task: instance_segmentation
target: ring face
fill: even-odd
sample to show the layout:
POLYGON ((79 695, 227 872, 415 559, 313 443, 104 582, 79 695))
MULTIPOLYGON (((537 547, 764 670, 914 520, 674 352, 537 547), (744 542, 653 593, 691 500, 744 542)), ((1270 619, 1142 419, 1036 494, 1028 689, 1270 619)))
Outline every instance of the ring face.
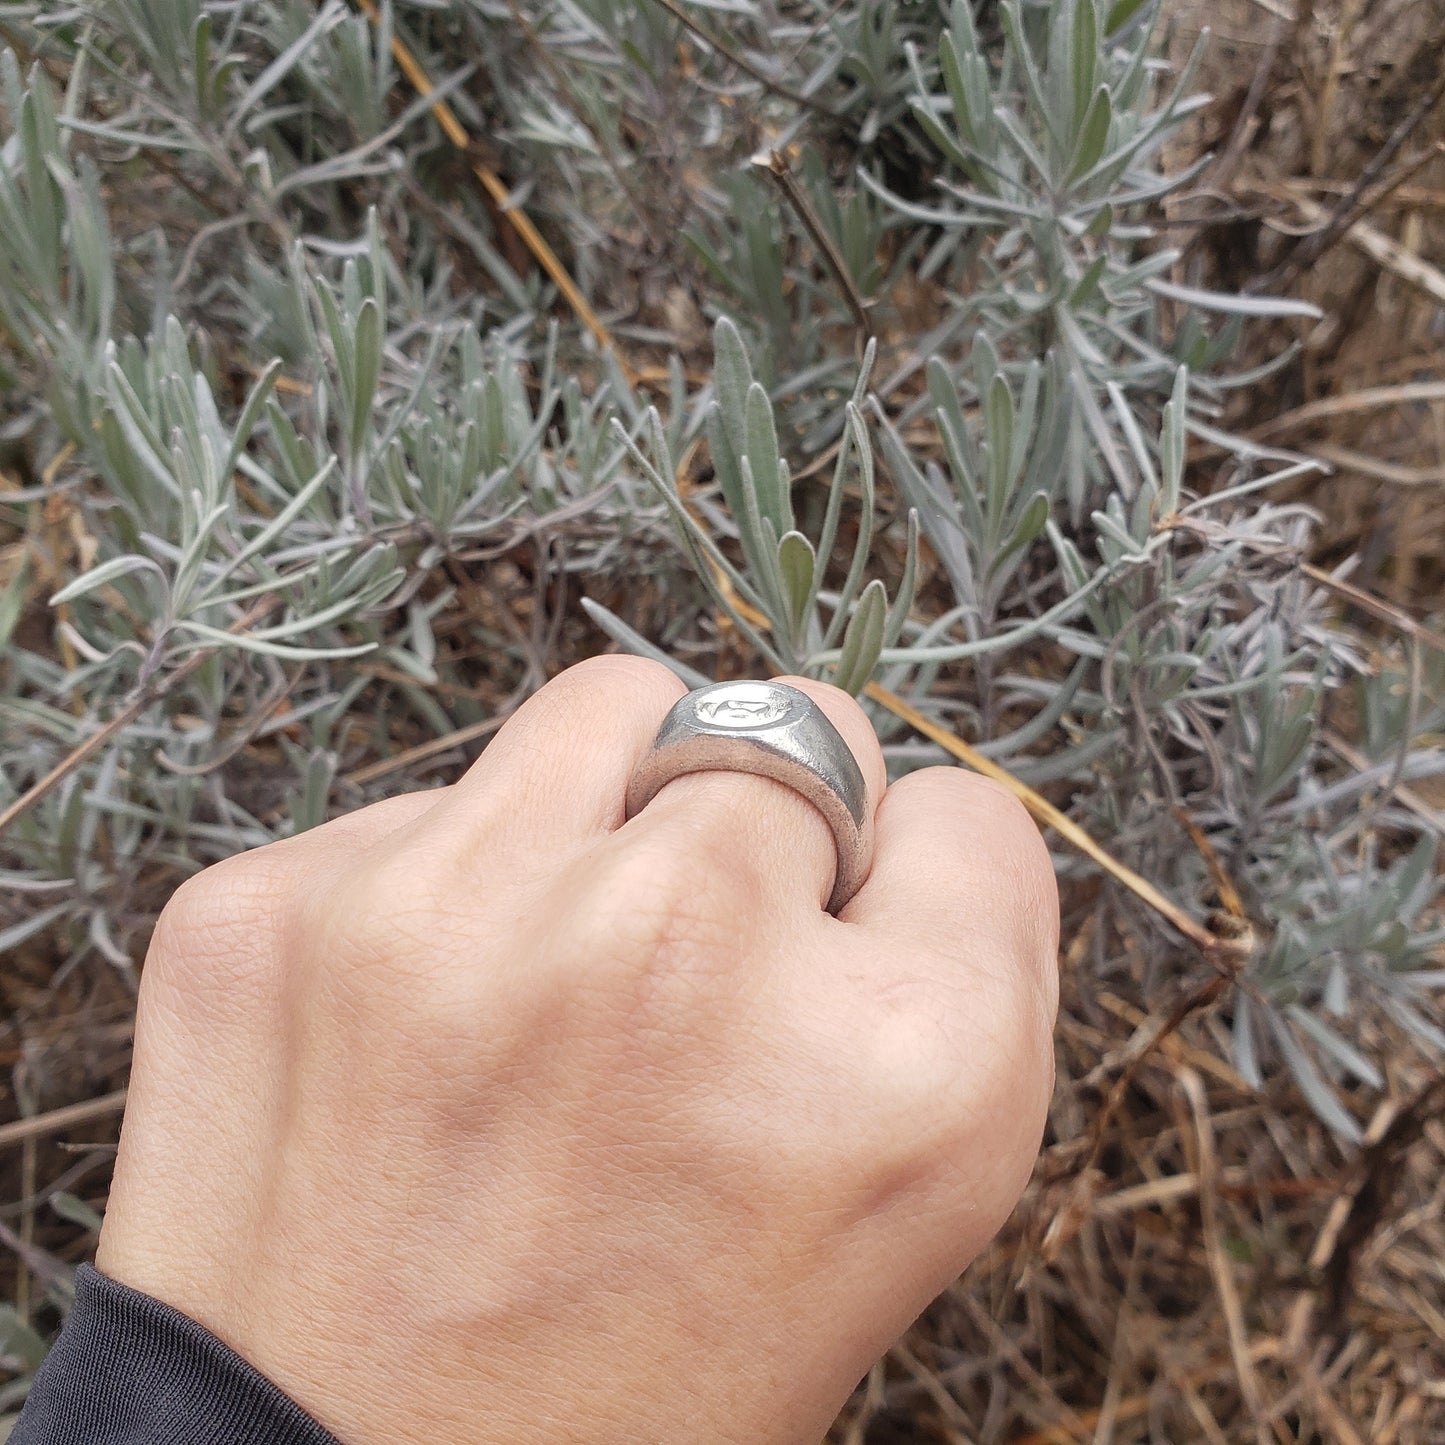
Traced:
POLYGON ((739 680, 703 687, 685 695, 670 710, 630 781, 624 811, 628 819, 638 814, 667 783, 684 774, 707 771, 734 771, 770 778, 792 789, 822 813, 836 839, 837 863, 829 910, 836 913, 862 885, 871 863, 873 831, 865 781, 849 746, 809 695, 788 685, 759 680, 739 680))
POLYGON ((700 722, 715 727, 738 731, 760 729, 784 723, 790 713, 801 712, 797 700, 800 695, 795 690, 760 681, 742 681, 725 683, 690 694, 694 711, 700 722))

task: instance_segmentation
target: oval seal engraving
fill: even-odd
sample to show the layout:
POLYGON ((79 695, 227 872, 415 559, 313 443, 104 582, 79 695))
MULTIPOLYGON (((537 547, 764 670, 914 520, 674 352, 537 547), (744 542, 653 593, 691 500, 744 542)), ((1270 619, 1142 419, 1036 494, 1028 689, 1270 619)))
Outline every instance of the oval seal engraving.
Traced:
POLYGON ((765 727, 783 718, 790 708, 789 697, 781 690, 759 682, 742 682, 714 690, 696 702, 696 713, 700 720, 713 726, 737 729, 747 729, 765 727))

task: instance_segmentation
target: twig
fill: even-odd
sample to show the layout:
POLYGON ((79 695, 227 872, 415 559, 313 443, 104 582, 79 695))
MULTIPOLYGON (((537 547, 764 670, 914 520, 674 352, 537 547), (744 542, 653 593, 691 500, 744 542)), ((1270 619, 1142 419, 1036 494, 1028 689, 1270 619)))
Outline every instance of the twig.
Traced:
POLYGON ((267 695, 248 709, 248 717, 244 724, 209 757, 198 763, 181 763, 172 758, 164 748, 158 749, 155 755, 158 764, 178 776, 200 777, 221 769, 233 758, 249 747, 260 732, 275 720, 277 711, 290 694, 304 669, 304 665, 289 677, 277 667, 278 676, 267 695))
MULTIPOLYGON (((145 690, 109 722, 76 747, 49 772, 0 814, 0 834, 41 800, 60 783, 121 731, 162 694, 159 690, 145 690)), ((170 677, 170 681, 178 682, 200 665, 203 654, 199 654, 170 677)))
POLYGON ((1147 1020, 1139 1025, 1123 1051, 1128 1062, 1114 1083, 1103 1105, 1090 1127, 1088 1150, 1083 1164, 1074 1172, 1080 1176, 1096 1166, 1102 1154, 1110 1124, 1143 1065, 1195 1012, 1213 1003, 1223 991, 1229 980, 1222 974, 1209 978, 1183 996, 1178 1003, 1151 1028, 1146 1028, 1147 1020))
POLYGON ((1176 806, 1171 810, 1173 815, 1188 832, 1197 850, 1205 862, 1215 886, 1222 907, 1234 919, 1245 920, 1247 915, 1238 891, 1209 839, 1183 806, 1176 806))
POLYGON ((393 772, 461 745, 490 735, 500 729, 510 714, 509 710, 499 715, 465 727, 344 775, 342 781, 360 786, 376 780, 393 772))
MULTIPOLYGON (((1385 791, 1385 796, 1393 797, 1432 831, 1439 835, 1445 831, 1445 817, 1440 809, 1432 806, 1417 792, 1395 779, 1385 791)), ((1370 760, 1340 736, 1326 729, 1322 735, 1324 742, 1340 759, 1357 772, 1365 772, 1371 768, 1370 760)), ((1407 746, 1410 738, 1404 740, 1407 746)))
POLYGON ((8 1147, 67 1129, 80 1124, 92 1122, 123 1110, 128 1091, 121 1089, 107 1095, 58 1108, 0 1126, 0 1150, 8 1147))
POLYGON ((1306 1395, 1321 1419, 1321 1423, 1329 1428, 1340 1445, 1365 1445, 1364 1439, 1333 1397, 1310 1362, 1306 1366, 1306 1395))
MULTIPOLYGON (((1189 1172, 1149 1180, 1141 1184, 1124 1187, 1096 1197, 1090 1205, 1090 1216, 1096 1218, 1133 1213, 1138 1210, 1158 1208, 1192 1198, 1198 1191, 1201 1182, 1195 1173, 1189 1172)), ((1247 1179, 1245 1171, 1236 1171, 1236 1182, 1247 1179)))
MULTIPOLYGON (((1374 210, 1385 204, 1411 210, 1437 210, 1445 208, 1445 190, 1402 184, 1392 187, 1388 193, 1370 197, 1370 209, 1374 210)), ((1349 189, 1348 182, 1318 178, 1291 178, 1290 185, 1302 191, 1339 196, 1349 189)), ((1434 159, 1434 152, 1430 152, 1430 158, 1434 159)), ((1250 210, 1249 215, 1258 214, 1250 210)))
POLYGON ((0 1220, 0 1245, 12 1251, 24 1264, 30 1272, 52 1287, 58 1287, 68 1293, 71 1287, 72 1273, 70 1267, 49 1252, 37 1246, 26 1244, 11 1227, 0 1220))
MULTIPOLYGON (((1445 304, 1445 272, 1414 254, 1364 220, 1355 220, 1342 237, 1382 267, 1425 294, 1438 304, 1445 304)), ((1324 209, 1302 195, 1292 194, 1294 203, 1307 219, 1317 221, 1325 217, 1324 209)))
POLYGON ((1316 99, 1315 113, 1310 148, 1310 166, 1313 173, 1318 174, 1325 169, 1339 80, 1352 27, 1358 15, 1362 0, 1343 0, 1331 37, 1328 64, 1320 94, 1316 99))
MULTIPOLYGON (((1221 1059, 1178 1038, 1156 1034, 1150 1047, 1161 1047, 1167 1055, 1208 1074, 1243 1097, 1251 1097, 1255 1091, 1237 1072, 1221 1059)), ((1142 1028, 1148 1021, 1149 1016, 1142 1010, 1107 990, 1101 990, 1096 997, 1100 1006, 1136 1030, 1142 1028)))
MULTIPOLYGON (((1279 52, 1289 24, 1289 17, 1277 16, 1268 40, 1262 50, 1227 143, 1208 173, 1209 185, 1226 192, 1258 127, 1257 114, 1274 75, 1279 52)), ((1192 250, 1199 239, 1197 235, 1188 249, 1192 250)))
MULTIPOLYGON (((213 655, 219 643, 200 648, 172 671, 155 683, 141 687, 134 697, 115 717, 78 745, 35 784, 0 813, 0 836, 12 824, 32 808, 149 707, 166 695, 203 665, 213 655)), ((270 595, 261 599, 226 631, 234 634, 242 634, 276 607, 278 599, 270 595)))
POLYGON ((976 771, 1003 785, 1024 803, 1037 820, 1049 826, 1167 920, 1231 978, 1244 950, 1238 940, 1221 937, 1195 920, 1146 879, 1110 855, 1085 830, 1024 782, 892 693, 874 682, 865 689, 868 696, 976 771))
MULTIPOLYGON (((1255 284, 1258 290, 1273 289, 1315 262, 1370 210, 1375 200, 1365 194, 1383 173, 1400 149, 1445 94, 1445 68, 1435 83, 1423 94, 1361 171, 1322 226, 1304 237, 1279 266, 1255 284)), ((1412 161, 1393 179, 1395 184, 1402 184, 1420 166, 1412 161)), ((1324 142, 1325 127, 1322 120, 1317 136, 1320 144, 1324 142)), ((1431 159, 1438 152, 1432 147, 1424 159, 1431 159)), ((1344 35, 1342 26, 1336 42, 1344 35)), ((1393 188, 1387 180, 1383 189, 1393 188)))
POLYGON ((1406 1102, 1383 1101, 1365 1137, 1364 1146, 1357 1160, 1353 1187, 1343 1193, 1317 1241, 1308 1263, 1319 1272, 1323 1287, 1323 1324, 1337 1330, 1342 1324, 1358 1259, 1368 1240, 1391 1215, 1392 1201, 1403 1177, 1410 1150, 1423 1137, 1427 1124, 1438 1117, 1445 1100, 1445 1075, 1436 1074, 1406 1102))
POLYGON ((1345 471, 1352 471, 1391 485, 1404 487, 1445 486, 1445 467, 1410 467, 1390 462, 1347 448, 1328 443, 1316 443, 1311 448, 1314 454, 1332 466, 1345 471))
POLYGON ((941 1380, 908 1349, 905 1341, 899 1341, 888 1351, 888 1359, 899 1362, 933 1402, 955 1431, 968 1428, 970 1424, 969 1417, 941 1380))
POLYGON ((1301 563, 1299 569, 1302 574, 1331 592, 1378 619, 1389 623, 1410 638, 1435 650, 1445 653, 1445 637, 1425 627, 1403 610, 1346 581, 1333 576, 1313 564, 1301 563))
POLYGON ((1136 1324, 1143 1312, 1140 1306, 1145 1264, 1151 1250, 1143 1231, 1135 1234, 1125 1267, 1124 1278, 1111 1333, 1104 1391, 1091 1445, 1114 1445, 1119 1410, 1125 1399, 1125 1385, 1131 1365, 1137 1364, 1133 1338, 1136 1324))
POLYGON ((735 66, 770 91, 829 119, 838 120, 836 113, 823 103, 769 76, 766 71, 749 60, 727 42, 714 35, 697 21, 675 0, 654 0, 699 40, 722 55, 735 66))
POLYGON ((1419 290, 1437 304, 1445 304, 1445 273, 1362 220, 1351 227, 1347 239, 1383 268, 1390 271, 1407 284, 1419 290))
POLYGON ((1317 420, 1333 419, 1340 416, 1398 405, 1445 401, 1445 381, 1428 381, 1367 388, 1341 395, 1325 397, 1273 417, 1248 432, 1249 440, 1258 441, 1297 430, 1317 420))
POLYGON ((527 40, 538 60, 578 121, 587 129, 614 180, 631 205, 635 216, 654 246, 660 245, 658 235, 640 197, 628 179, 624 168, 614 156, 608 143, 577 98, 567 77, 517 0, 507 0, 508 7, 514 21, 527 40))
POLYGON ((1218 1168, 1212 1125, 1202 1080, 1191 1068, 1178 1066, 1175 1074, 1193 1119, 1193 1129, 1184 1133, 1186 1141, 1193 1140, 1194 1170, 1200 1181, 1198 1199, 1204 1248, 1220 1302, 1241 1397, 1255 1424, 1256 1438, 1264 1445, 1270 1437, 1263 1422, 1264 1408, 1258 1378, 1250 1355, 1248 1333, 1238 1292, 1220 1237, 1217 1189, 1218 1168))
MULTIPOLYGON (((475 701, 490 701, 495 692, 479 686, 467 686, 448 683, 439 679, 426 684, 427 691, 434 695, 464 698, 475 701)), ((356 671, 381 681, 406 686, 417 686, 417 678, 399 669, 380 664, 369 664, 362 662, 354 664, 356 671)))
POLYGON ((989 1342, 993 1360, 1003 1359, 1012 1367, 1018 1378, 1031 1387, 1052 1406, 1058 1417, 1056 1440, 1067 1442, 1081 1440, 1087 1434, 1082 1417, 1058 1392, 1054 1385, 1034 1366, 1018 1343, 1004 1331, 980 1300, 970 1290, 957 1290, 953 1297, 989 1342))
POLYGON ((790 55, 783 60, 782 68, 784 72, 792 69, 808 46, 837 15, 848 4, 850 0, 834 0, 830 7, 805 35, 790 55))
MULTIPOLYGON (((1007 1445, 1073 1445, 1084 1436, 1056 1425, 1032 1431, 1026 1435, 1014 1437, 1007 1445)), ((1115 1424, 1128 1422, 1148 1414, 1151 1402, 1150 1396, 1140 1394, 1119 1402, 1114 1411, 1115 1424)), ((1074 1414, 1080 1430, 1092 1431, 1104 1414, 1101 1407, 1093 1407, 1074 1414)))
POLYGON ((874 335, 869 309, 872 303, 861 296, 834 239, 817 215, 810 199, 797 181, 781 152, 773 148, 767 154, 753 157, 753 164, 766 170, 796 214, 821 254, 831 275, 839 288, 865 339, 874 335))
MULTIPOLYGON (((19 1236, 27 1250, 35 1245, 36 1189, 38 1170, 37 1140, 32 1137, 22 1141, 20 1175, 21 1214, 19 1236)), ((31 1293, 32 1275, 23 1260, 17 1273, 14 1308, 20 1323, 29 1325, 31 1317, 31 1293)), ((15 1071, 15 1093, 21 1109, 32 1108, 28 1066, 23 1061, 15 1071)))
MULTIPOLYGON (((613 355, 631 386, 637 384, 637 376, 610 333, 580 291, 570 275, 525 212, 510 200, 510 191, 495 173, 479 159, 473 140, 446 99, 437 99, 430 107, 444 133, 454 146, 465 154, 475 176, 598 343, 613 355)), ((435 88, 423 67, 400 37, 393 33, 390 50, 400 69, 420 96, 430 96, 435 88)), ((354 0, 373 25, 378 25, 380 17, 373 0, 354 0)))

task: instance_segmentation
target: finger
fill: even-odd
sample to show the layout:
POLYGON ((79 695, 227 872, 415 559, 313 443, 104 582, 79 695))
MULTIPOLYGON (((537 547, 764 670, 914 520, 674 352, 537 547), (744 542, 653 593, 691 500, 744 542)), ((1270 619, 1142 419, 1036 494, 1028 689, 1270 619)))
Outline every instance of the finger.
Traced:
POLYGON ((610 654, 587 659, 558 675, 525 702, 500 730, 480 758, 450 792, 446 811, 475 833, 505 838, 509 850, 520 856, 524 849, 574 849, 618 828, 623 823, 626 787, 638 760, 648 748, 668 710, 687 688, 663 665, 628 655, 610 654))
MULTIPOLYGON (((695 860, 697 869, 724 866, 743 882, 747 895, 761 905, 784 902, 793 909, 800 901, 810 909, 827 905, 837 870, 837 845, 830 827, 819 810, 795 790, 770 778, 728 770, 687 774, 669 781, 622 832, 695 860)), ((864 711, 852 697, 828 683, 792 676, 773 679, 807 694, 839 732, 858 763, 866 786, 865 816, 871 817, 886 784, 886 769, 877 737, 864 711)))
POLYGON ((1039 831, 1022 805, 1000 785, 958 767, 933 767, 906 775, 888 790, 877 811, 874 865, 868 881, 839 916, 898 944, 906 939, 921 955, 990 974, 991 980, 1011 993, 1022 985, 1050 1029, 1057 1006, 1058 894, 1052 863, 1039 831))

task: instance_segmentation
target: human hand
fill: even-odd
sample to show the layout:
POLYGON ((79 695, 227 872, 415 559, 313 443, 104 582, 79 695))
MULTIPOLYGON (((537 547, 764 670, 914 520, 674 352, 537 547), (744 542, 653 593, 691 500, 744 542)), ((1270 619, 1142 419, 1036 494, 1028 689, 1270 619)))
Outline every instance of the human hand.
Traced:
POLYGON ((887 789, 879 746, 861 709, 834 687, 798 679, 854 749, 878 811, 873 874, 837 919, 826 913, 835 844, 819 813, 787 788, 763 778, 714 772, 677 779, 624 825, 626 782, 682 685, 657 664, 610 656, 569 669, 523 706, 457 786, 393 799, 209 869, 180 888, 160 920, 143 974, 131 1094, 97 1266, 201 1321, 347 1443, 736 1442, 789 1445, 820 1438, 861 1374, 997 1231, 1030 1174, 1051 1087, 1058 907, 1048 856, 1027 814, 999 788, 959 769, 922 769, 887 789))

